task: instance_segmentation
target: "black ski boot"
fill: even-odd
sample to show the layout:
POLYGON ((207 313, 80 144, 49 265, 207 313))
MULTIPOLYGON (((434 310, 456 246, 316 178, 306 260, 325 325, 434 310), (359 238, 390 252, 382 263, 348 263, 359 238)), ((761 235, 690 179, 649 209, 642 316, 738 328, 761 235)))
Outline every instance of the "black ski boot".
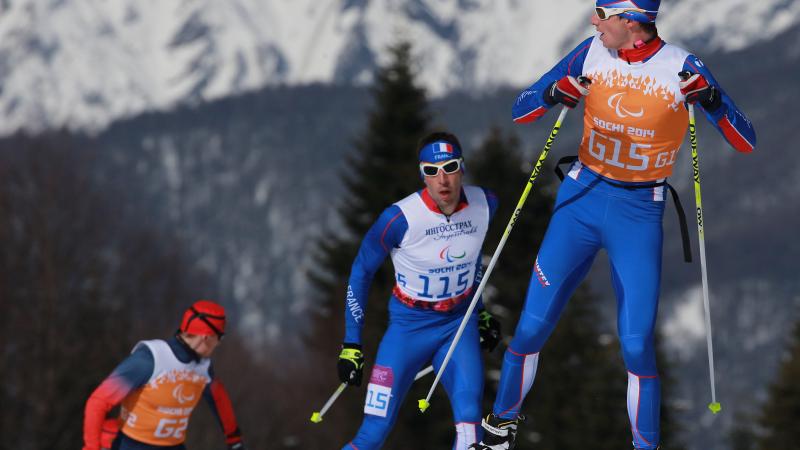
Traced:
POLYGON ((484 430, 484 436, 481 442, 477 444, 473 444, 470 448, 474 450, 513 450, 515 446, 515 441, 517 432, 518 424, 525 421, 525 417, 521 414, 515 419, 503 419, 498 417, 493 414, 488 414, 482 421, 482 426, 484 430))

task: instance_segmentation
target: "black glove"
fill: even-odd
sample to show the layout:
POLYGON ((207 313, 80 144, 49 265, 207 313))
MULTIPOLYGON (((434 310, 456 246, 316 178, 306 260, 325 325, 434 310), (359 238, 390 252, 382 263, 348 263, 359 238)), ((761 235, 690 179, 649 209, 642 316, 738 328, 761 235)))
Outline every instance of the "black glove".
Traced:
POLYGON ((490 352, 494 350, 494 349, 502 339, 501 325, 487 310, 480 310, 478 317, 478 327, 480 338, 480 344, 482 348, 490 352))
POLYGON ((572 76, 566 76, 551 84, 544 94, 544 101, 552 106, 560 102, 569 108, 574 108, 579 102, 582 97, 589 94, 588 86, 591 84, 591 80, 582 76, 576 78, 572 76))
POLYGON ((361 384, 364 362, 363 354, 361 351, 361 346, 357 344, 344 343, 338 360, 337 367, 340 380, 344 383, 357 386, 361 384))
POLYGON ((698 103, 707 111, 712 112, 717 110, 721 105, 722 101, 719 92, 715 86, 709 84, 705 77, 700 74, 695 74, 688 71, 683 71, 678 74, 682 80, 679 85, 681 92, 685 97, 687 103, 693 104, 698 103))

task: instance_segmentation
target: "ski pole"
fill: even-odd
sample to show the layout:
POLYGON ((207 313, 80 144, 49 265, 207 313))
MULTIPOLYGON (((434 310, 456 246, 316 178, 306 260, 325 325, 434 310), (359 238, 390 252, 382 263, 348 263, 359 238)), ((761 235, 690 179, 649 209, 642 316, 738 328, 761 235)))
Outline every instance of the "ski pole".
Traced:
POLYGON ((451 344, 426 398, 418 400, 418 407, 423 414, 428 408, 431 396, 443 373, 474 309, 483 291, 498 258, 520 214, 526 200, 540 171, 564 119, 569 109, 565 105, 561 111, 546 142, 538 160, 534 167, 524 190, 508 223, 500 241, 488 265, 485 273, 473 297, 471 302, 451 344))
POLYGON ((697 148, 696 126, 694 108, 693 104, 688 104, 690 138, 695 196, 696 204, 696 213, 700 253, 702 285, 704 308, 705 322, 710 384, 712 400, 708 407, 714 415, 721 411, 721 404, 716 401, 714 367, 713 348, 711 331, 710 308, 708 289, 706 257, 705 252, 704 231, 700 181, 699 160, 697 148))
MULTIPOLYGON (((348 383, 341 383, 324 405, 321 410, 317 412, 313 412, 310 420, 314 423, 318 423, 322 421, 324 415, 336 400, 346 387, 348 383)), ((417 373, 414 379, 415 381, 432 372, 433 370, 433 366, 429 366, 417 373)))
POLYGON ((314 423, 318 423, 322 421, 323 416, 347 386, 347 383, 341 383, 324 405, 321 410, 317 412, 313 412, 310 420, 314 423))

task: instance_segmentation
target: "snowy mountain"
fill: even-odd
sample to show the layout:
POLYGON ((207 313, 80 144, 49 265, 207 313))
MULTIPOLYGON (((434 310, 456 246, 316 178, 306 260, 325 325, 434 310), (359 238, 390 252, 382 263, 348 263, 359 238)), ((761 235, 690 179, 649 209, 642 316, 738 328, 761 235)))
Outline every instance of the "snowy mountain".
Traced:
MULTIPOLYGON (((263 86, 337 82, 362 84, 369 82, 373 67, 384 62, 386 47, 402 39, 411 41, 418 56, 420 79, 433 95, 441 95, 454 90, 483 91, 506 85, 521 86, 554 63, 559 54, 590 33, 590 0, 562 0, 556 3, 512 0, 81 0, 5 0, 0 5, 0 134, 20 129, 37 130, 59 127, 99 130, 116 119, 254 90, 263 86)), ((688 45, 700 54, 741 49, 768 40, 800 21, 800 2, 789 0, 664 0, 659 21, 662 34, 673 42, 688 45)))

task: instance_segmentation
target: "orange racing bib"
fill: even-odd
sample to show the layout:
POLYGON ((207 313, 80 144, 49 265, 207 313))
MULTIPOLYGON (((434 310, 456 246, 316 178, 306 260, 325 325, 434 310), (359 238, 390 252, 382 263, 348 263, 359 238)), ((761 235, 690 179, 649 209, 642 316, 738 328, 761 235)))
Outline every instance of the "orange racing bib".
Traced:
POLYGON ((146 345, 154 356, 154 370, 148 383, 126 397, 122 404, 121 417, 123 421, 122 432, 131 438, 144 443, 159 446, 171 446, 183 443, 190 416, 201 397, 205 387, 211 380, 208 372, 210 360, 205 358, 198 362, 183 363, 177 359, 167 343, 161 340, 140 341, 134 348, 134 352, 139 345, 146 345))
POLYGON ((630 63, 617 57, 615 50, 606 49, 596 37, 590 45, 584 65, 583 73, 592 80, 589 94, 586 98, 584 117, 584 133, 579 151, 580 161, 595 172, 612 179, 631 182, 652 181, 665 178, 671 175, 674 164, 688 127, 688 113, 683 105, 684 97, 680 92, 678 75, 688 54, 685 50, 667 44, 646 62, 630 63))

